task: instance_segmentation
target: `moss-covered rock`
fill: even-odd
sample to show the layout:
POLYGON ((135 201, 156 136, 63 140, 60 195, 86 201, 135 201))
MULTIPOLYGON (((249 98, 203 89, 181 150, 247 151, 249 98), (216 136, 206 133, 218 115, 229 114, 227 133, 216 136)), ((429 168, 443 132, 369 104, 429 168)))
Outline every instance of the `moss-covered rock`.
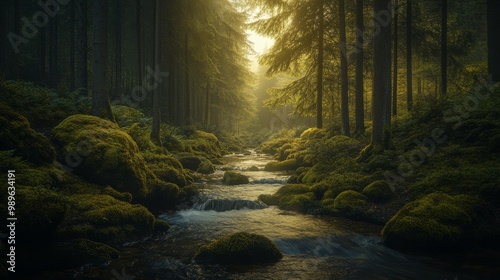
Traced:
POLYGON ((242 174, 232 171, 226 171, 224 174, 223 179, 223 183, 227 185, 232 185, 247 184, 250 182, 249 181, 248 177, 242 174))
POLYGON ((129 126, 135 123, 139 123, 141 119, 145 118, 144 114, 140 111, 136 109, 126 106, 119 105, 115 105, 111 107, 116 121, 120 127, 124 127, 129 126))
POLYGON ((307 212, 312 209, 316 207, 316 201, 312 192, 307 192, 307 193, 292 195, 281 197, 278 205, 280 209, 301 212, 307 212))
POLYGON ((379 180, 372 183, 367 186, 363 189, 362 194, 366 196, 370 201, 378 203, 383 203, 388 201, 394 196, 394 192, 391 189, 387 182, 383 180, 379 180))
POLYGON ((62 239, 84 238, 114 246, 121 245, 125 242, 143 238, 152 234, 155 222, 155 217, 144 206, 131 204, 117 200, 111 196, 105 195, 79 194, 70 197, 71 209, 66 218, 57 230, 57 236, 62 239))
POLYGON ((155 213, 157 212, 174 209, 178 199, 180 191, 178 186, 174 184, 170 183, 165 183, 160 181, 155 183, 150 186, 150 192, 147 197, 144 203, 150 210, 155 213))
POLYGON ((157 233, 165 233, 169 230, 170 226, 166 221, 160 219, 156 219, 154 225, 154 231, 157 233))
POLYGON ((86 265, 95 265, 93 266, 103 265, 119 257, 119 252, 115 249, 105 244, 82 238, 81 238, 59 243, 49 250, 50 261, 53 267, 62 268, 74 268, 86 265))
POLYGON ((46 137, 32 129, 27 119, 23 116, 15 112, 5 105, 0 103, 0 151, 14 150, 14 155, 27 160, 34 164, 38 165, 46 163, 52 163, 55 159, 55 151, 54 149, 46 137))
POLYGON ((226 264, 231 263, 244 264, 267 263, 271 263, 279 261, 283 256, 278 246, 266 237, 259 235, 242 232, 231 234, 201 247, 195 255, 195 259, 197 262, 220 263, 226 264))
POLYGON ((131 203, 132 199, 132 195, 129 193, 122 193, 117 191, 111 187, 110 186, 106 186, 101 192, 101 194, 108 195, 118 200, 123 201, 129 203, 131 203))
POLYGON ((177 160, 181 163, 183 167, 191 170, 196 171, 199 167, 202 162, 201 158, 192 154, 186 153, 181 153, 176 155, 177 160))
POLYGON ((348 217, 357 218, 366 218, 368 215, 366 207, 367 205, 367 198, 362 194, 355 191, 349 190, 340 193, 334 200, 333 206, 340 214, 348 217))
POLYGON ((264 169, 266 171, 280 171, 295 170, 300 167, 300 163, 294 158, 292 159, 287 159, 283 161, 274 161, 267 163, 264 169))
POLYGON ((250 171, 254 172, 259 171, 259 168, 256 166, 254 165, 250 167, 249 166, 248 171, 250 171))
POLYGON ((137 145, 128 134, 121 130, 115 123, 89 115, 74 115, 61 122, 53 131, 54 142, 58 144, 62 162, 68 162, 75 173, 96 184, 113 186, 118 191, 131 193, 135 199, 143 197, 148 193, 147 186, 148 180, 154 176, 147 166, 140 153, 137 145))
POLYGON ((409 203, 400 210, 385 226, 382 231, 382 237, 386 245, 392 248, 411 251, 433 251, 452 250, 467 247, 473 240, 473 224, 476 216, 474 208, 478 205, 478 200, 470 196, 462 195, 455 196, 439 193, 433 193, 413 202, 409 203))
POLYGON ((277 206, 279 203, 279 197, 275 195, 267 194, 260 194, 258 198, 267 205, 270 206, 277 206))
POLYGON ((67 214, 70 204, 67 198, 56 192, 40 187, 23 187, 19 186, 16 190, 16 199, 19 203, 19 207, 17 207, 15 212, 18 219, 16 223, 16 233, 20 244, 26 246, 28 245, 36 247, 46 245, 55 237, 56 230, 67 214), (45 242, 38 242, 43 239, 45 242), (36 239, 32 238, 36 235, 36 239))
POLYGON ((213 163, 209 160, 208 159, 204 159, 200 164, 196 172, 203 174, 211 174, 215 173, 215 167, 213 163))

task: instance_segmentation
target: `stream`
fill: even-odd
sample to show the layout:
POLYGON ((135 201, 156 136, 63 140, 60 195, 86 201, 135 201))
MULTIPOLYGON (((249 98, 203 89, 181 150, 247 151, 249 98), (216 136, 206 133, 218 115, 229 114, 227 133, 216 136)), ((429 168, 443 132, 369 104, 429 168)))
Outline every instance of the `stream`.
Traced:
POLYGON ((249 176, 250 184, 234 186, 227 186, 220 184, 224 171, 218 169, 215 174, 204 176, 200 183, 203 187, 201 193, 202 201, 196 204, 190 209, 161 215, 171 226, 169 233, 162 237, 122 248, 120 258, 103 268, 83 268, 74 274, 74 278, 89 279, 114 279, 118 280, 147 279, 420 279, 448 279, 453 280, 478 279, 449 269, 441 270, 430 257, 406 255, 383 246, 380 237, 381 226, 333 217, 321 217, 280 210, 276 206, 267 207, 261 203, 255 202, 260 194, 273 194, 285 183, 288 176, 284 173, 263 171, 265 165, 272 157, 253 153, 247 155, 229 155, 224 158, 226 169, 231 169, 249 176), (276 264, 266 265, 201 265, 194 262, 192 258, 200 246, 215 239, 239 231, 244 231, 263 235, 274 241, 284 253, 284 258, 276 264), (259 167, 259 171, 246 171, 253 166, 259 167))

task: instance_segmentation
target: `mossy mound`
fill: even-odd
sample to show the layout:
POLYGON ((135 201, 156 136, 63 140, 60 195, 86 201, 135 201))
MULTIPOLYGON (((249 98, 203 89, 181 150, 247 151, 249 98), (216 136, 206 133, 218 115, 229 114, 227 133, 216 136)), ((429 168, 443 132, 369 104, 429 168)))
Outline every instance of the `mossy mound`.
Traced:
POLYGON ((249 178, 246 176, 242 174, 232 171, 226 171, 224 174, 222 182, 227 185, 233 185, 248 184, 249 182, 249 178))
POLYGON ((470 196, 462 195, 455 196, 439 193, 433 193, 413 202, 409 203, 400 210, 385 226, 382 231, 382 237, 386 245, 392 248, 409 251, 435 251, 452 250, 466 247, 474 240, 473 227, 474 221, 476 216, 474 208, 478 205, 478 200, 470 196))
POLYGON ((121 245, 126 242, 143 238, 153 233, 155 222, 155 217, 144 206, 131 204, 117 200, 111 196, 105 195, 80 194, 71 196, 69 199, 72 207, 67 217, 58 229, 57 236, 64 239, 84 238, 114 246, 121 245))
POLYGON ((358 192, 352 190, 348 190, 340 193, 334 200, 333 205, 334 209, 338 211, 342 215, 353 218, 365 218, 368 216, 367 209, 367 198, 362 194, 358 192))
POLYGON ((199 157, 189 153, 181 153, 176 155, 176 159, 181 163, 183 167, 191 170, 196 171, 199 167, 203 160, 199 157))
POLYGON ((126 106, 119 105, 115 105, 111 107, 116 121, 120 127, 124 127, 129 126, 135 123, 139 123, 141 119, 145 118, 145 115, 140 111, 136 109, 126 106))
POLYGON ((103 265, 119 257, 119 252, 115 249, 105 244, 82 238, 78 238, 73 240, 59 243, 49 250, 50 261, 56 268, 73 268, 80 267, 84 265, 95 265, 93 266, 103 265))
POLYGON ((204 159, 200 164, 196 172, 203 174, 211 174, 215 173, 215 167, 213 163, 209 160, 208 159, 204 159))
POLYGON ((129 203, 131 203, 132 199, 132 195, 129 193, 122 193, 117 191, 111 187, 110 186, 106 186, 101 192, 101 194, 106 195, 108 195, 118 200, 123 201, 129 203))
POLYGON ((66 197, 56 192, 40 187, 25 187, 19 186, 16 190, 16 200, 22 205, 16 208, 15 214, 18 219, 16 223, 16 233, 21 245, 27 246, 28 245, 37 247, 49 244, 54 237, 56 230, 67 214, 70 207, 70 202, 66 197), (44 239, 44 243, 39 241, 44 239))
POLYGON ((283 256, 278 246, 266 237, 260 235, 241 232, 237 233, 226 236, 218 240, 202 246, 195 255, 195 259, 197 262, 201 262, 231 264, 245 264, 268 263, 273 263, 279 261, 283 256))
POLYGON ((394 193, 391 189, 387 182, 383 180, 379 180, 372 183, 367 186, 363 189, 362 194, 366 196, 370 201, 378 203, 383 203, 388 201, 392 198, 394 197, 394 193))
POLYGON ((14 155, 21 157, 31 162, 31 163, 39 165, 47 163, 52 163, 55 159, 55 151, 54 149, 46 137, 32 129, 27 119, 23 116, 13 111, 8 107, 0 103, 0 150, 4 151, 9 150, 14 150, 14 155))
POLYGON ((54 142, 59 146, 61 160, 68 163, 75 173, 96 184, 113 186, 118 191, 131 193, 135 199, 143 197, 148 193, 147 186, 148 179, 154 176, 139 153, 138 146, 128 134, 123 131, 114 123, 97 117, 86 115, 74 115, 61 122, 53 131, 54 142))
POLYGON ((166 183, 159 181, 150 185, 150 192, 145 200, 143 204, 146 205, 149 210, 155 213, 162 211, 174 209, 178 199, 180 191, 178 186, 174 184, 170 183, 166 183))
POLYGON ((266 171, 282 171, 295 170, 301 166, 299 162, 295 159, 287 159, 283 161, 274 161, 267 163, 264 169, 266 171))
POLYGON ((199 130, 194 130, 188 129, 184 133, 185 137, 181 139, 183 145, 186 152, 194 154, 198 156, 205 157, 211 160, 221 157, 222 148, 221 144, 217 137, 213 134, 199 130))

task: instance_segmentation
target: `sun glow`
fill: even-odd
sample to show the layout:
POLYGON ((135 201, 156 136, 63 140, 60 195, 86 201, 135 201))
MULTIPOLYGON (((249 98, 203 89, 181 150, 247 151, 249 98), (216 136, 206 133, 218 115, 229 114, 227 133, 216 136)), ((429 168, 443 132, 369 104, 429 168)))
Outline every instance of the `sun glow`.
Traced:
POLYGON ((251 44, 254 52, 250 55, 251 64, 252 70, 256 71, 258 69, 259 65, 258 61, 260 56, 264 54, 270 48, 271 48, 274 43, 274 40, 268 37, 263 36, 251 30, 247 30, 247 38, 251 44))

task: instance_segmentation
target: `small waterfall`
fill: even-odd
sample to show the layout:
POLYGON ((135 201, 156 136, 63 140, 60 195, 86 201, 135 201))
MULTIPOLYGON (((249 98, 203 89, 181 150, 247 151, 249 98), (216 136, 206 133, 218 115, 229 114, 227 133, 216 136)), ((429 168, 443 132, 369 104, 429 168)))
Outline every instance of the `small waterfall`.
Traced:
POLYGON ((256 179, 250 182, 253 184, 286 184, 288 180, 287 178, 280 179, 274 178, 264 178, 260 179, 256 179))
POLYGON ((267 205, 259 200, 255 201, 248 200, 228 199, 208 199, 198 202, 193 205, 193 209, 202 211, 205 210, 214 210, 218 212, 228 211, 232 210, 249 209, 263 209, 268 207, 267 205))

